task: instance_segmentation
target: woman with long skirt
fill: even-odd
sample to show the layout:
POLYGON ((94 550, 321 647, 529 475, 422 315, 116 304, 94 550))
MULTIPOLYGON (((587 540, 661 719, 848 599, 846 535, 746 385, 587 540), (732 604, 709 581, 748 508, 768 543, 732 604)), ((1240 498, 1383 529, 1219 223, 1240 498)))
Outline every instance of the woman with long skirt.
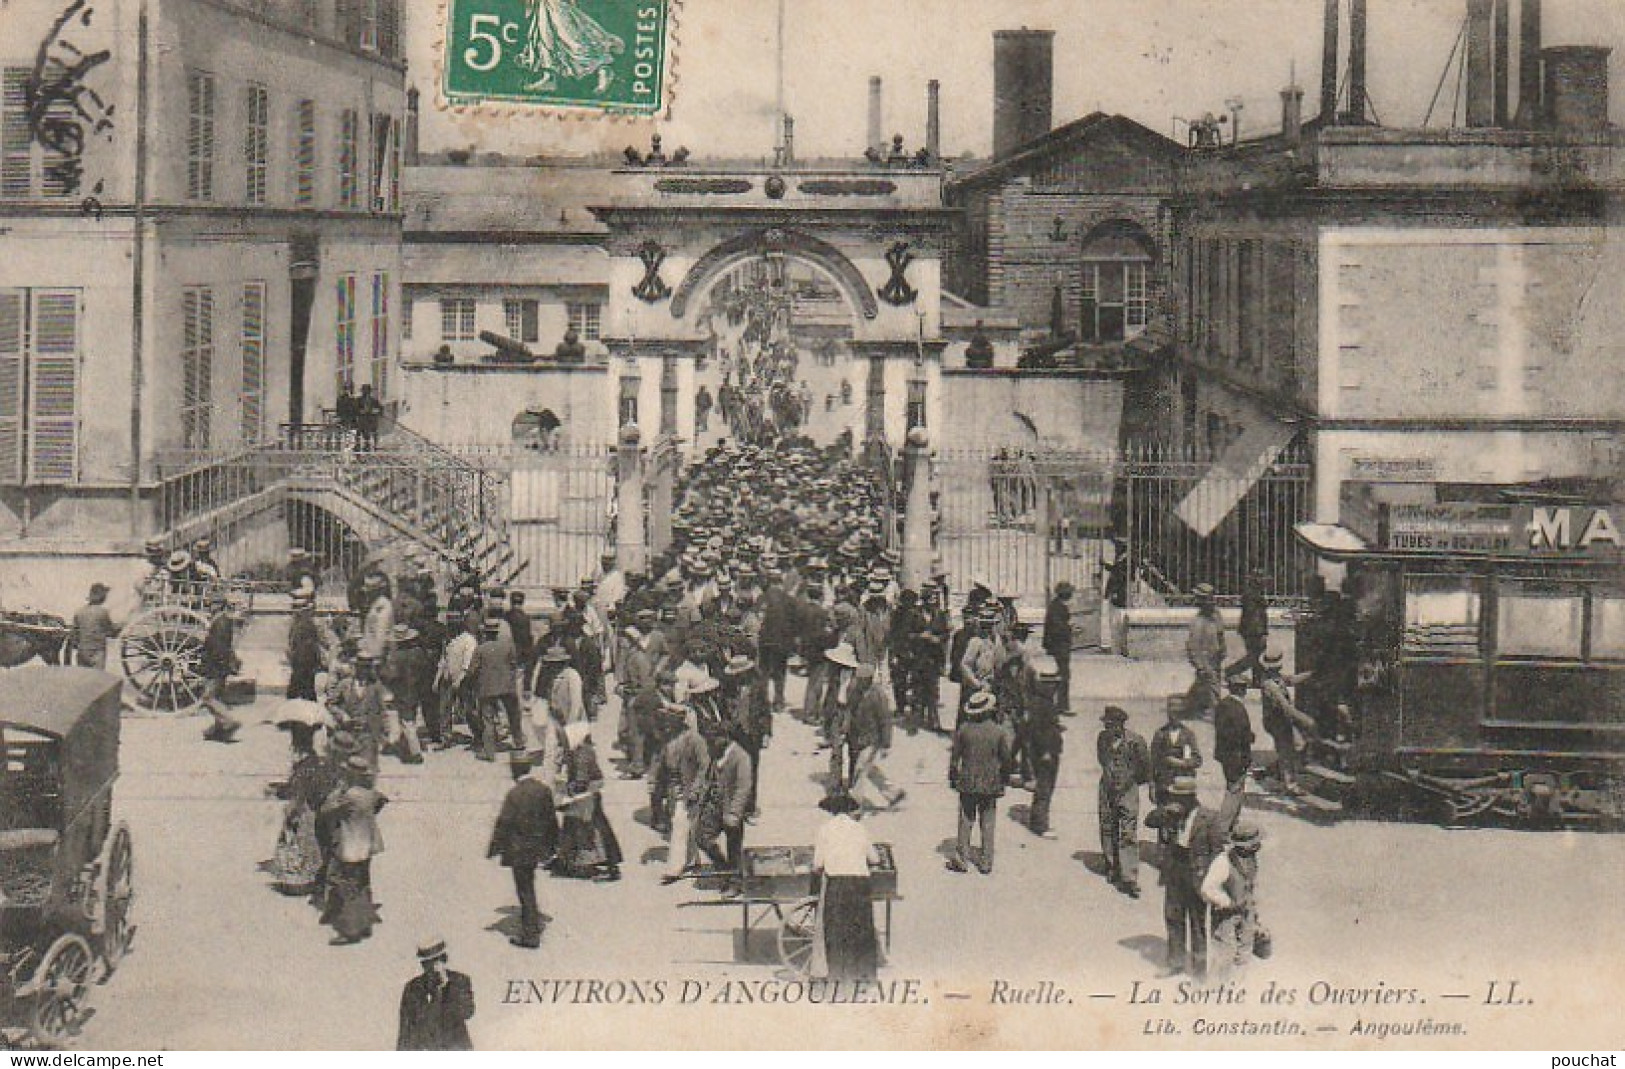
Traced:
POLYGON ((835 791, 820 802, 820 807, 832 815, 818 830, 814 843, 813 870, 819 901, 820 932, 827 978, 841 980, 874 979, 878 971, 879 947, 872 906, 871 867, 880 860, 867 833, 856 819, 862 807, 847 791, 835 791))
POLYGON ((294 896, 312 894, 319 884, 325 861, 316 828, 318 812, 337 783, 333 770, 315 751, 315 725, 290 724, 293 764, 288 780, 280 792, 285 801, 284 820, 273 859, 273 886, 283 894, 294 896))
POLYGON ((364 756, 356 753, 347 760, 348 786, 335 792, 322 807, 320 818, 330 827, 333 852, 328 871, 327 898, 322 921, 332 925, 336 933, 331 942, 335 945, 351 945, 368 938, 378 918, 372 895, 371 861, 384 847, 376 816, 386 803, 386 798, 372 787, 373 778, 370 765, 364 756))
POLYGON ((565 759, 565 790, 558 804, 563 818, 555 872, 562 876, 610 881, 620 879, 619 866, 623 860, 621 848, 604 812, 601 795, 604 779, 591 739, 591 724, 583 719, 564 726, 567 748, 565 759))

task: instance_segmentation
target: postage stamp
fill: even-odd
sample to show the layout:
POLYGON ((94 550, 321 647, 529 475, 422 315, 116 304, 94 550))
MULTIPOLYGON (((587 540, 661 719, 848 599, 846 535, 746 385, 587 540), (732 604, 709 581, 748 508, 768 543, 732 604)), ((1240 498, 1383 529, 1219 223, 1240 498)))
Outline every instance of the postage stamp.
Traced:
POLYGON ((651 117, 665 110, 671 93, 671 48, 676 0, 450 0, 445 6, 442 65, 442 88, 447 105, 462 106, 495 103, 574 112, 651 117))

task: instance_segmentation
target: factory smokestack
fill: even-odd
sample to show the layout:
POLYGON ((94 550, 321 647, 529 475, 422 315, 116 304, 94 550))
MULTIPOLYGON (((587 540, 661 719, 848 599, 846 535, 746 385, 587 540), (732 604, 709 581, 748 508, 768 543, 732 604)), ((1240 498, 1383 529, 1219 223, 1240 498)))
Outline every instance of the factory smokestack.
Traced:
POLYGON ((1594 133, 1606 129, 1609 122, 1609 48, 1601 46, 1576 46, 1546 47, 1541 54, 1544 76, 1543 96, 1549 125, 1557 131, 1594 133))
POLYGON ((1053 31, 1023 29, 995 31, 995 72, 994 157, 1001 158, 1050 131, 1053 117, 1053 31))
POLYGON ((1336 123, 1337 118, 1340 0, 1325 0, 1325 8, 1323 34, 1323 50, 1321 70, 1320 115, 1321 122, 1328 125, 1336 123))
POLYGON ((1466 109, 1466 126, 1471 127, 1491 127, 1494 123, 1493 38, 1493 0, 1467 0, 1466 109))
POLYGON ((1542 88, 1541 60, 1542 42, 1542 23, 1541 0, 1520 0, 1519 54, 1519 90, 1516 123, 1519 127, 1532 128, 1541 124, 1543 113, 1541 94, 1542 88))
POLYGON ((926 151, 931 162, 935 163, 941 160, 940 83, 937 79, 930 79, 927 88, 927 97, 926 151))
POLYGON ((1494 0, 1493 16, 1494 20, 1493 42, 1494 98, 1494 121, 1496 126, 1504 128, 1510 124, 1510 59, 1509 55, 1510 17, 1510 0, 1494 0))
POLYGON ((1349 101, 1347 123, 1361 126, 1366 122, 1367 108, 1366 48, 1367 34, 1366 0, 1350 0, 1349 101))
POLYGON ((882 112, 882 80, 880 76, 870 76, 869 84, 868 118, 866 148, 878 153, 884 151, 883 117, 882 112))
POLYGON ((403 161, 406 166, 416 166, 419 161, 420 113, 420 93, 414 86, 407 90, 405 118, 402 134, 402 151, 403 161))

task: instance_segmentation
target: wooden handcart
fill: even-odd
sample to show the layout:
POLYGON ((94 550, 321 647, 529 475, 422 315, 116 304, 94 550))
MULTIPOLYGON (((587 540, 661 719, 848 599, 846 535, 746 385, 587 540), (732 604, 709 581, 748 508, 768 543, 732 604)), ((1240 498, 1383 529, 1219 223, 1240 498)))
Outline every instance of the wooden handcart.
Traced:
MULTIPOLYGON (((740 906, 744 944, 748 946, 752 932, 775 923, 778 955, 784 965, 798 975, 809 975, 811 970, 818 930, 818 897, 812 893, 812 846, 770 846, 745 848, 742 859, 740 906)), ((884 920, 881 932, 884 948, 890 949, 894 902, 900 901, 895 857, 890 844, 879 843, 874 845, 879 861, 871 870, 872 901, 884 904, 884 920)))

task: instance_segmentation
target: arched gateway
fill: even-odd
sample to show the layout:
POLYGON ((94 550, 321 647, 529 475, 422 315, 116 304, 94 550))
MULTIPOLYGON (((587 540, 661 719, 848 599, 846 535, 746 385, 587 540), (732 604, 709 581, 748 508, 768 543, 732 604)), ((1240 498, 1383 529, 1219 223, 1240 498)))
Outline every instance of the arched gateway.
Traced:
MULTIPOLYGON (((754 277, 845 308, 845 323, 816 342, 830 352, 839 351, 855 444, 900 446, 911 425, 935 425, 940 411, 941 259, 953 212, 942 203, 942 172, 928 169, 718 169, 653 165, 624 168, 616 173, 616 198, 591 210, 609 229, 609 298, 603 324, 620 423, 637 422, 647 442, 663 439, 686 451, 705 440, 697 425, 696 394, 716 388, 704 367, 712 357, 733 355, 718 336, 718 296, 754 277)), ((814 408, 831 403, 827 394, 809 398, 814 408)))

